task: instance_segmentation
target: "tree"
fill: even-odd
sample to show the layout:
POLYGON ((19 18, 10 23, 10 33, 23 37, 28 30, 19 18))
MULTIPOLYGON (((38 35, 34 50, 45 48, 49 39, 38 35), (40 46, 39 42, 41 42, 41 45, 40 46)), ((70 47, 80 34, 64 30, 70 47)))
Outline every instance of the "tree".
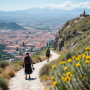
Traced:
POLYGON ((17 46, 16 51, 18 51, 19 50, 17 46))
POLYGON ((23 41, 23 47, 25 47, 25 43, 23 41))

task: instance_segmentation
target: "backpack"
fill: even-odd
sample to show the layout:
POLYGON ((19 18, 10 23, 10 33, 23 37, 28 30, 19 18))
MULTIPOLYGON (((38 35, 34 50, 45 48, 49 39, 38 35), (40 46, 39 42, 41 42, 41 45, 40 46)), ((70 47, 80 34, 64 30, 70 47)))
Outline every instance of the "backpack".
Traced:
POLYGON ((30 63, 30 59, 29 55, 26 55, 24 59, 25 61, 24 60, 25 64, 29 64, 30 63))
POLYGON ((46 51, 46 54, 49 54, 50 52, 50 50, 48 48, 46 51))

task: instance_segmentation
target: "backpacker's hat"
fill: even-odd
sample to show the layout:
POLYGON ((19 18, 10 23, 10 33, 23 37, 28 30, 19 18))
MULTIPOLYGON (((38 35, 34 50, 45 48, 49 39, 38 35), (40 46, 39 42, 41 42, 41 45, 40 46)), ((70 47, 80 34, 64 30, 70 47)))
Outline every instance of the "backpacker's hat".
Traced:
POLYGON ((29 54, 29 52, 26 52, 26 54, 29 54))

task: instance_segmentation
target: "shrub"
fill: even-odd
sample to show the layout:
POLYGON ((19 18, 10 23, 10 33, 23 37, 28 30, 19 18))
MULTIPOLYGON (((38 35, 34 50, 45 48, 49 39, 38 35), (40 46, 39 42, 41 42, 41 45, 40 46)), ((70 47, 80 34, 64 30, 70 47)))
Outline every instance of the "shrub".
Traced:
MULTIPOLYGON (((54 65, 52 66, 53 70, 53 74, 51 78, 53 80, 53 84, 54 88, 53 90, 90 90, 90 78, 89 80, 90 76, 90 69, 89 71, 90 65, 90 48, 88 47, 86 47, 85 50, 86 50, 82 55, 74 56, 70 59, 69 58, 66 62, 65 60, 65 63, 60 62, 60 64, 56 66, 57 65, 54 65)), ((50 90, 52 90, 51 88, 50 90)))
POLYGON ((17 64, 12 65, 14 66, 14 71, 19 71, 21 68, 21 66, 17 64))
POLYGON ((49 75, 49 70, 50 72, 51 66, 49 64, 45 64, 41 69, 39 73, 39 75, 40 77, 44 75, 49 75))
POLYGON ((8 75, 11 77, 14 77, 15 76, 15 72, 13 71, 9 71, 8 75))
POLYGON ((63 53, 62 56, 61 54, 59 58, 57 58, 61 61, 64 61, 65 59, 65 57, 63 53))
POLYGON ((0 61, 0 67, 2 68, 6 68, 4 67, 9 66, 9 62, 5 61, 0 61))
POLYGON ((1 77, 0 78, 0 86, 2 90, 6 90, 8 87, 8 85, 5 79, 1 77))
POLYGON ((73 30, 72 34, 76 34, 76 30, 73 30))
POLYGON ((81 47, 82 49, 82 44, 78 44, 76 48, 76 50, 80 50, 81 47))
POLYGON ((83 28, 82 30, 83 32, 86 31, 86 28, 83 28))
POLYGON ((40 61, 41 63, 42 61, 41 57, 37 56, 37 57, 40 61))
POLYGON ((48 80, 48 76, 46 75, 44 75, 44 79, 45 81, 48 80))
POLYGON ((1 75, 1 77, 8 79, 10 79, 10 76, 4 73, 4 74, 1 75))
POLYGON ((0 73, 4 72, 3 71, 3 70, 0 66, 0 73))
POLYGON ((65 60, 66 60, 72 57, 72 53, 71 52, 67 52, 65 55, 65 60))
POLYGON ((21 67, 23 64, 23 59, 22 59, 18 61, 17 62, 21 67))
POLYGON ((74 51, 70 53, 73 55, 71 56, 76 56, 80 54, 80 51, 74 51))
POLYGON ((32 59, 32 63, 35 64, 36 63, 35 60, 32 59))

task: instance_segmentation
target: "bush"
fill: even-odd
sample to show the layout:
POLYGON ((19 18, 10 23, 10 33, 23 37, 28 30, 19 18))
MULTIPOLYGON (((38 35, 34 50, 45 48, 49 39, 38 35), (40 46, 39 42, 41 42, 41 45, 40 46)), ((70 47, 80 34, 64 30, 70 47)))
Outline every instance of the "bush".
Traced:
POLYGON ((8 79, 10 79, 10 76, 6 74, 2 74, 1 77, 8 79))
POLYGON ((49 75, 49 70, 50 72, 51 66, 49 64, 45 64, 41 69, 39 73, 39 75, 40 77, 44 75, 49 75))
POLYGON ((6 90, 8 87, 8 85, 5 79, 1 77, 0 78, 0 86, 2 90, 6 90))
POLYGON ((57 58, 61 61, 65 61, 65 57, 63 53, 62 55, 59 56, 61 57, 57 58))
POLYGON ((19 71, 21 68, 21 66, 17 64, 12 65, 14 66, 14 71, 19 71))
POLYGON ((65 55, 65 60, 67 60, 72 57, 72 53, 71 52, 67 52, 65 55))
POLYGON ((82 30, 83 32, 86 31, 86 28, 83 28, 82 30))
MULTIPOLYGON (((65 63, 60 62, 60 64, 56 66, 54 64, 53 66, 53 70, 52 81, 54 81, 53 85, 54 87, 54 89, 53 90, 90 90, 90 78, 89 80, 90 76, 90 69, 89 71, 90 65, 90 60, 89 62, 90 56, 90 48, 88 47, 86 47, 85 50, 85 52, 80 55, 75 56, 71 57, 73 58, 66 61, 65 62, 65 63)), ((51 90, 53 89, 49 89, 51 90)))
POLYGON ((41 83, 42 81, 46 81, 50 78, 46 75, 45 75, 41 77, 40 78, 41 83))
POLYGON ((8 75, 11 77, 14 77, 15 76, 15 72, 13 71, 9 71, 8 75))
POLYGON ((42 61, 41 56, 40 58, 39 56, 37 57, 40 61, 41 63, 42 61))
POLYGON ((4 67, 9 66, 9 62, 5 61, 0 61, 0 67, 2 68, 6 68, 4 67))
POLYGON ((41 62, 42 61, 40 57, 36 55, 33 55, 31 56, 33 63, 41 62))
POLYGON ((73 30, 72 34, 76 34, 76 30, 73 30))
POLYGON ((78 44, 76 48, 76 50, 80 50, 82 48, 82 44, 78 44))

